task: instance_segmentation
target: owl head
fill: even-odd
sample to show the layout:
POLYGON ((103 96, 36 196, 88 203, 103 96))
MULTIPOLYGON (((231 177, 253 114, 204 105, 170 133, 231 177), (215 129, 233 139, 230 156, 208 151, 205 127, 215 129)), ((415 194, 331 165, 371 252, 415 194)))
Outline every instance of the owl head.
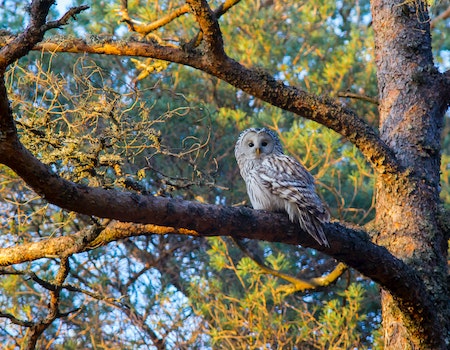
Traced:
POLYGON ((283 152, 282 146, 276 134, 272 131, 266 128, 250 128, 243 131, 240 135, 236 143, 235 150, 235 155, 238 160, 243 158, 248 159, 258 159, 273 153, 282 154, 283 152))

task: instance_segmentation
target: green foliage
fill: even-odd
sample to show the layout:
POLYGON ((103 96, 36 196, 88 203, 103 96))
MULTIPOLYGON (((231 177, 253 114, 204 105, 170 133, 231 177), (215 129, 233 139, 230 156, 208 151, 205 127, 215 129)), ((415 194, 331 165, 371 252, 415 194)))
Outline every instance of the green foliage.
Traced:
MULTIPOLYGON (((290 348, 296 346, 303 349, 333 349, 368 348, 371 342, 367 329, 369 318, 374 317, 373 311, 369 311, 371 307, 366 300, 366 292, 361 283, 350 284, 343 290, 320 301, 307 294, 286 295, 278 290, 281 281, 274 276, 266 274, 249 257, 242 257, 236 262, 235 248, 226 244, 224 239, 209 239, 211 247, 208 251, 210 271, 200 280, 191 281, 189 295, 195 312, 205 320, 213 348, 255 349, 272 348, 290 348)), ((283 254, 272 253, 265 258, 273 269, 295 271, 283 254)))

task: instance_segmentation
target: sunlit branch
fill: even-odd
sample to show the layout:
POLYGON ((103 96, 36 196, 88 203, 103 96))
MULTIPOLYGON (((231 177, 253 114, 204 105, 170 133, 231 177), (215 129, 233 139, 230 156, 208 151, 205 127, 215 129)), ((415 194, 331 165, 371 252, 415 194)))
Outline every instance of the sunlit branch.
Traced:
POLYGON ((280 278, 290 283, 289 285, 285 285, 278 288, 277 291, 289 294, 317 289, 321 287, 325 287, 337 281, 338 278, 347 270, 347 266, 343 263, 339 263, 332 272, 324 276, 307 279, 302 279, 271 268, 264 264, 264 262, 249 249, 247 247, 243 241, 238 239, 233 239, 233 241, 241 250, 245 255, 253 260, 263 272, 280 278))
POLYGON ((136 32, 143 35, 146 35, 159 28, 163 27, 177 18, 189 12, 189 6, 186 4, 173 10, 168 14, 151 23, 147 24, 140 23, 134 20, 129 16, 128 7, 128 2, 125 0, 121 2, 121 9, 122 21, 126 23, 130 31, 136 32))
POLYGON ((190 66, 198 69, 217 77, 242 90, 275 106, 319 123, 337 132, 353 143, 372 164, 377 172, 381 174, 398 174, 402 172, 395 157, 390 149, 378 136, 375 130, 352 111, 346 108, 335 101, 309 93, 294 86, 288 86, 261 70, 244 67, 239 63, 227 57, 218 61, 212 60, 200 52, 187 52, 172 46, 163 46, 157 43, 132 41, 126 42, 107 39, 103 41, 88 42, 80 39, 66 39, 57 41, 46 41, 36 45, 33 49, 54 52, 86 53, 125 56, 150 57, 190 66))
MULTIPOLYGON (((135 32, 141 34, 145 36, 154 31, 165 26, 173 21, 179 17, 186 14, 190 12, 190 7, 187 3, 181 6, 174 9, 169 10, 169 13, 148 24, 142 23, 138 21, 132 19, 129 14, 128 7, 128 0, 122 0, 121 5, 120 12, 123 22, 126 23, 130 31, 135 32)), ((218 19, 237 3, 241 0, 227 0, 221 4, 214 12, 215 17, 218 19)))
MULTIPOLYGON (((195 236, 199 234, 196 231, 173 227, 127 223, 113 221, 103 228, 89 228, 70 235, 59 237, 54 237, 39 241, 30 243, 22 243, 19 245, 7 248, 0 248, 0 266, 10 266, 26 262, 33 261, 44 258, 56 258, 70 254, 74 254, 79 253, 105 245, 109 243, 131 237, 156 234, 156 235, 175 234, 195 236), (91 240, 85 238, 93 232, 97 232, 95 239, 91 240), (82 244, 77 244, 77 242, 82 242, 82 244)), ((29 276, 34 279, 33 275, 29 276)))

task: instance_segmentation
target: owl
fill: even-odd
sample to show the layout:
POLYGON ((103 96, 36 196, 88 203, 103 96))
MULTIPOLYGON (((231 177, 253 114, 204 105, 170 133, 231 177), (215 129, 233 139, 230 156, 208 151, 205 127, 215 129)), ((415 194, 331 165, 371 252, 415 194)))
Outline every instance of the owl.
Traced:
POLYGON ((301 228, 308 233, 320 244, 330 247, 322 227, 322 223, 329 221, 330 217, 328 212, 315 190, 314 178, 297 160, 283 153, 283 149, 279 139, 275 133, 266 128, 250 128, 241 133, 235 145, 235 156, 242 176, 245 181, 248 195, 254 210, 285 211, 292 222, 298 222, 301 228))

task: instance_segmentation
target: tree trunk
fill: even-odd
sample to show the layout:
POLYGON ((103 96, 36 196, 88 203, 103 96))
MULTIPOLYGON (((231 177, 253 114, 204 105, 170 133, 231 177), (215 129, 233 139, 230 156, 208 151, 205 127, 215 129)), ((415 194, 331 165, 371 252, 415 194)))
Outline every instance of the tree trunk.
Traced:
POLYGON ((394 152, 403 169, 403 173, 396 177, 391 174, 379 175, 377 182, 377 207, 376 222, 380 233, 375 242, 386 247, 389 251, 412 267, 424 282, 442 327, 442 339, 429 339, 398 309, 398 302, 386 291, 382 291, 382 307, 385 349, 446 349, 449 343, 449 303, 446 277, 447 273, 446 258, 447 244, 444 230, 440 227, 439 214, 440 138, 446 106, 446 97, 441 86, 443 79, 433 64, 428 13, 425 3, 384 0, 371 1, 375 36, 377 75, 379 90, 380 136, 394 152))

